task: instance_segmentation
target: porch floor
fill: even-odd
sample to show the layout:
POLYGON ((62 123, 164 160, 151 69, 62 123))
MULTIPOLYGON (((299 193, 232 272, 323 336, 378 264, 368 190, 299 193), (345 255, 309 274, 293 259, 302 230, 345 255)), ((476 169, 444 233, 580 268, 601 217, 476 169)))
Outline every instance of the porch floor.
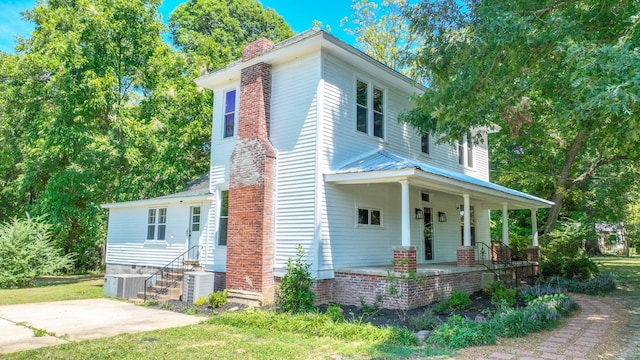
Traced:
MULTIPOLYGON (((421 275, 425 276, 451 274, 471 272, 488 270, 484 265, 478 265, 471 267, 458 267, 455 262, 450 262, 448 263, 429 263, 417 264, 416 275, 421 275)), ((335 269, 335 272, 354 274, 358 274, 380 276, 385 276, 389 273, 393 273, 393 265, 381 265, 377 266, 373 265, 371 266, 359 266, 335 269)))

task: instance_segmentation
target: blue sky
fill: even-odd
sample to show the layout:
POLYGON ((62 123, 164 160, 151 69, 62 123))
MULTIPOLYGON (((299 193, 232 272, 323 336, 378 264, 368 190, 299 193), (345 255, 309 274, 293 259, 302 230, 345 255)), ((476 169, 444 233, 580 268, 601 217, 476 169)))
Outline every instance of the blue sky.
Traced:
MULTIPOLYGON (((353 37, 345 33, 340 26, 340 21, 343 17, 351 15, 351 0, 327 0, 323 1, 313 0, 262 0, 261 2, 265 8, 272 8, 283 17, 296 33, 301 32, 310 28, 314 20, 318 20, 325 26, 330 26, 332 34, 349 43, 353 43, 353 37)), ((0 51, 13 52, 16 36, 27 37, 33 28, 32 24, 22 20, 20 12, 31 9, 35 4, 36 0, 0 0, 0 51)), ((188 0, 164 0, 160 11, 165 22, 173 8, 188 0)))

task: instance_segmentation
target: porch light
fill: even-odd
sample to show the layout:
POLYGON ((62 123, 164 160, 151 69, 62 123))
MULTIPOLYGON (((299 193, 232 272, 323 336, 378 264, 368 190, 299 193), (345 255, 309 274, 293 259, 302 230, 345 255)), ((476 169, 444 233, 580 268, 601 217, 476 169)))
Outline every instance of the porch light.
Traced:
POLYGON ((438 212, 438 221, 441 222, 445 222, 447 221, 446 217, 446 213, 442 212, 438 212))
POLYGON ((415 208, 415 219, 422 219, 424 218, 424 214, 422 209, 419 208, 415 208))

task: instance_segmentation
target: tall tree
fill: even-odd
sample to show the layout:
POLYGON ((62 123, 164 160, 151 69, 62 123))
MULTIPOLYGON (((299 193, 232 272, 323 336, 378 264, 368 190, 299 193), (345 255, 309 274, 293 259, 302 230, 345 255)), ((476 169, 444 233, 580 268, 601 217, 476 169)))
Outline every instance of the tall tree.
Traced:
POLYGON ((261 4, 254 0, 189 0, 176 8, 169 18, 171 39, 176 46, 193 57, 194 62, 198 61, 208 69, 216 69, 226 65, 232 61, 240 58, 242 45, 264 37, 276 43, 294 35, 288 24, 272 9, 263 9, 261 4))
POLYGON ((421 47, 421 38, 410 29, 410 23, 408 15, 411 10, 411 6, 407 0, 383 0, 379 3, 369 0, 353 0, 351 7, 352 12, 351 19, 347 16, 340 21, 346 32, 356 37, 357 46, 364 52, 390 67, 414 79, 418 79, 419 75, 414 62, 415 56, 421 47))
POLYGON ((498 0, 469 1, 461 3, 455 0, 424 0, 412 15, 413 26, 426 38, 420 61, 430 81, 429 88, 422 96, 416 98, 416 109, 405 115, 402 119, 423 131, 442 135, 442 141, 455 142, 467 135, 475 135, 478 140, 482 131, 499 125, 503 130, 497 137, 499 153, 493 153, 496 169, 502 171, 498 182, 521 185, 521 189, 547 195, 555 204, 548 213, 545 226, 546 234, 553 229, 567 199, 600 169, 615 162, 636 160, 640 154, 634 143, 640 136, 639 110, 640 76, 637 70, 640 66, 640 2, 633 0, 607 0, 506 2, 498 0))

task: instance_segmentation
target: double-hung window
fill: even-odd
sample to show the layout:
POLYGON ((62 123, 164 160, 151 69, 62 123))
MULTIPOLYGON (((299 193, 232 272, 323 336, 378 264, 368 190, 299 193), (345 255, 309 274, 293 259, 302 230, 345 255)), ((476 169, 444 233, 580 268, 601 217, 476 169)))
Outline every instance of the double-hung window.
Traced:
POLYGON ((430 154, 430 144, 429 133, 426 133, 421 136, 421 152, 424 154, 430 154))
POLYGON ((458 161, 460 165, 466 166, 472 169, 474 165, 473 156, 473 144, 472 140, 468 137, 464 137, 463 139, 458 142, 458 161))
POLYGON ((164 241, 166 238, 166 230, 167 208, 160 208, 156 209, 148 209, 147 240, 152 240, 164 241))
POLYGON ((232 90, 225 92, 224 97, 225 104, 224 105, 224 113, 223 136, 224 138, 233 137, 235 133, 236 113, 236 90, 232 90))
POLYGON ((219 220, 218 239, 218 246, 227 246, 228 222, 228 199, 229 191, 225 190, 226 191, 221 191, 221 200, 219 220))
POLYGON ((379 138, 384 138, 384 120, 385 115, 384 110, 384 90, 374 86, 367 82, 360 80, 356 80, 356 131, 379 138))

